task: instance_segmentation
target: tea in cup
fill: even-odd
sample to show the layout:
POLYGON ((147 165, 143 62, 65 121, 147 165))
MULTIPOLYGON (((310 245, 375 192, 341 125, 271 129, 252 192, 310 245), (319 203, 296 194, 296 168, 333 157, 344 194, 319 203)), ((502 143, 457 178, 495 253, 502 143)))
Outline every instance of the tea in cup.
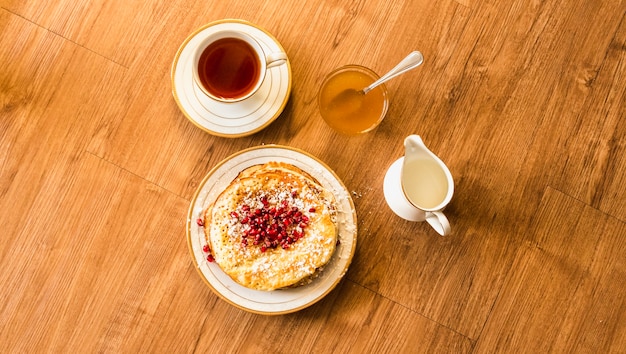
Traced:
POLYGON ((195 50, 193 58, 193 76, 198 87, 208 96, 215 100, 223 102, 234 102, 241 101, 253 95, 262 85, 268 68, 286 63, 287 57, 284 52, 275 52, 267 54, 257 40, 247 33, 227 30, 217 32, 205 38, 195 50))
POLYGON ((335 70, 328 75, 323 82, 318 95, 318 104, 321 116, 330 127, 341 133, 348 135, 354 135, 371 131, 382 121, 386 114, 389 104, 386 86, 382 84, 355 100, 353 96, 347 93, 359 91, 376 81, 380 77, 370 69, 357 65, 346 65, 335 70))
POLYGON ((403 218, 410 221, 426 221, 442 236, 450 233, 451 229, 448 219, 443 213, 443 209, 449 204, 454 192, 454 182, 448 167, 435 154, 428 150, 419 136, 411 135, 405 139, 405 156, 395 161, 387 171, 384 181, 384 193, 386 201, 394 213, 403 218))

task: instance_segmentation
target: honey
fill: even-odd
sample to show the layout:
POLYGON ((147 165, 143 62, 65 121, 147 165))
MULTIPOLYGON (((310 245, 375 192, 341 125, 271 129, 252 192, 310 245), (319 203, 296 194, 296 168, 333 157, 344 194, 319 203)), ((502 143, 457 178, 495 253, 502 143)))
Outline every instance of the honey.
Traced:
POLYGON ((383 84, 364 94, 358 92, 378 79, 377 75, 367 68, 355 65, 349 65, 338 69, 328 75, 321 87, 318 98, 320 114, 327 124, 340 133, 351 135, 363 133, 373 129, 383 120, 388 108, 388 98, 386 88, 383 84))

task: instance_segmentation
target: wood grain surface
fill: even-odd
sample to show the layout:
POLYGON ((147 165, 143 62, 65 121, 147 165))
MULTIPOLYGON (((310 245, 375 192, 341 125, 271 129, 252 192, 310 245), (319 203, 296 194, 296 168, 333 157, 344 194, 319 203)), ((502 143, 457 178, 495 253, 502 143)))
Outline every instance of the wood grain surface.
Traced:
POLYGON ((259 353, 521 353, 626 353, 626 48, 626 1, 486 0, 310 1, 267 0, 199 1, 188 0, 84 1, 44 1, 0 0, 0 313, 0 353, 68 352, 259 353), (358 242, 351 266, 339 285, 322 300, 300 311, 280 316, 257 315, 232 306, 214 293, 198 275, 188 251, 185 227, 189 205, 204 176, 223 159, 245 148, 264 144, 280 144, 302 149, 329 165, 351 192, 358 218, 358 242), (291 95, 282 115, 262 131, 242 138, 213 137, 186 119, 173 98, 170 71, 177 50, 190 33, 210 22, 230 18, 244 19, 270 32, 287 51, 292 69, 291 95), (387 117, 375 131, 359 136, 343 136, 330 129, 319 116, 316 98, 321 83, 327 73, 344 64, 361 64, 382 75, 413 49, 423 52, 424 65, 386 84, 392 98, 387 117), (396 216, 385 203, 382 187, 385 170, 403 154, 403 139, 415 133, 448 165, 455 180, 455 195, 445 212, 452 224, 453 234, 441 238, 425 223, 408 222, 396 216))

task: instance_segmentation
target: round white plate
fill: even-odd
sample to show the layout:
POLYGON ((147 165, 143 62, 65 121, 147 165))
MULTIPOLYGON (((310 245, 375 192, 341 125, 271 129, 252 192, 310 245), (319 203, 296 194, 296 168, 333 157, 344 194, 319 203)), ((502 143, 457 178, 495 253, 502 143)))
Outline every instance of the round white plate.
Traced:
POLYGON ((356 213, 352 199, 347 189, 331 169, 318 159, 303 151, 289 147, 277 145, 264 145, 243 150, 225 159, 212 169, 204 179, 192 199, 187 220, 187 232, 188 244, 194 263, 203 279, 216 294, 234 306, 254 313, 267 314, 281 314, 293 312, 307 307, 320 300, 336 286, 345 274, 352 259, 356 247, 357 229, 356 213), (271 161, 285 162, 292 164, 309 173, 323 186, 334 193, 338 203, 338 235, 339 243, 335 253, 320 275, 309 284, 294 288, 271 291, 257 291, 242 286, 235 282, 214 263, 208 262, 202 247, 206 244, 203 228, 195 221, 202 216, 203 209, 212 204, 218 196, 242 170, 253 165, 262 164, 271 161))
POLYGON ((283 110, 289 98, 291 90, 291 69, 289 61, 284 64, 269 68, 262 85, 256 93, 243 101, 232 103, 226 103, 214 100, 203 94, 193 79, 192 67, 194 48, 206 37, 218 31, 225 30, 243 31, 255 37, 267 53, 280 51, 285 52, 279 42, 268 32, 246 21, 229 19, 209 23, 195 31, 182 43, 173 62, 171 72, 172 89, 173 95, 180 109, 190 121, 200 128, 211 134, 226 137, 240 137, 250 135, 263 129, 278 117, 283 110))

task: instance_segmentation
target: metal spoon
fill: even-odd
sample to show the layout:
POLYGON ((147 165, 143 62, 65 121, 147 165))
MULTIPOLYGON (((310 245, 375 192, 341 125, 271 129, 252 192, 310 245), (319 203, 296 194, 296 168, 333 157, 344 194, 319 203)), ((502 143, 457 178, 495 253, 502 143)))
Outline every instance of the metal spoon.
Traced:
POLYGON ((358 110, 362 103, 362 97, 370 91, 381 84, 397 76, 417 67, 423 63, 423 56, 421 52, 417 51, 413 51, 408 55, 398 64, 392 69, 373 83, 363 89, 359 90, 350 88, 343 91, 333 98, 332 102, 336 106, 341 106, 345 112, 352 112, 358 110))
POLYGON ((417 67, 423 63, 423 56, 421 52, 417 51, 413 51, 402 60, 399 64, 373 83, 358 92, 366 94, 373 89, 379 85, 397 76, 417 67))

